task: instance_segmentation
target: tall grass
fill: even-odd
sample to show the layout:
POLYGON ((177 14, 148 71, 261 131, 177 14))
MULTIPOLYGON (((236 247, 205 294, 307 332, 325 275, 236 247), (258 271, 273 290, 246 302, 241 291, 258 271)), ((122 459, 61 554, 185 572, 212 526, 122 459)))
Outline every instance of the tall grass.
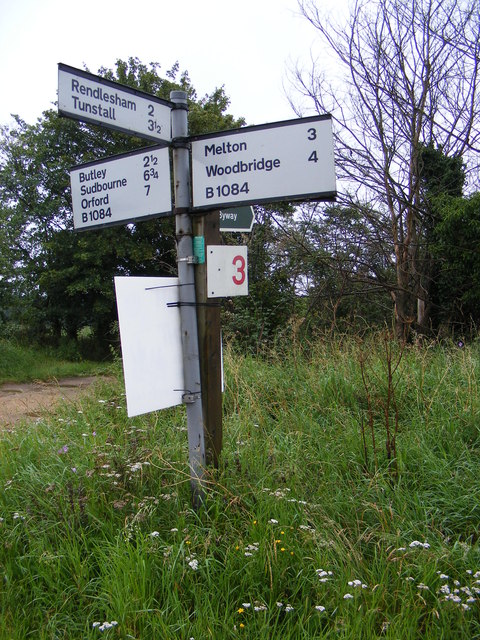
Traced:
POLYGON ((31 347, 0 339, 0 384, 8 382, 28 382, 34 380, 46 380, 63 377, 83 375, 97 372, 101 370, 101 364, 84 361, 73 362, 65 358, 60 358, 54 352, 36 347, 31 347))
POLYGON ((49 638, 227 639, 372 638, 480 638, 479 606, 480 572, 479 398, 480 351, 477 344, 461 350, 438 347, 405 350, 393 377, 397 417, 395 473, 386 448, 385 395, 389 388, 384 348, 379 340, 316 342, 304 354, 300 349, 264 360, 225 352, 224 445, 220 469, 209 474, 204 505, 198 512, 191 510, 185 414, 182 407, 133 419, 126 418, 121 375, 116 383, 99 384, 96 394, 40 422, 21 425, 1 437, 0 564, 0 639, 49 638), (374 443, 368 430, 362 439, 362 423, 373 425, 374 443), (362 365, 369 381, 362 380, 362 365))

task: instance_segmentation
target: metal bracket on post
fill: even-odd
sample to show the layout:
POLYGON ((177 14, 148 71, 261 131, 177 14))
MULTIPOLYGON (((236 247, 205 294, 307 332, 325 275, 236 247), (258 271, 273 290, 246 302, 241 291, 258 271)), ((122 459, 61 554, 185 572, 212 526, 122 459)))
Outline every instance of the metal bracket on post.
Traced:
POLYGON ((197 256, 193 255, 189 255, 191 256, 181 257, 183 258, 177 258, 177 263, 181 262, 185 262, 188 264, 194 264, 192 265, 198 264, 199 260, 197 256))
POLYGON ((172 125, 173 169, 174 174, 177 253, 179 288, 179 302, 185 386, 188 391, 183 396, 187 414, 189 457, 193 507, 198 508, 203 500, 204 492, 202 484, 206 463, 203 410, 201 398, 201 383, 195 287, 182 285, 194 283, 194 266, 197 262, 193 251, 192 228, 192 221, 188 212, 191 208, 190 195, 190 160, 188 138, 187 94, 183 91, 172 91, 170 97, 175 106, 171 113, 172 125))
POLYGON ((199 393, 186 393, 182 395, 182 400, 184 404, 191 404, 195 402, 200 399, 201 399, 201 394, 199 393))

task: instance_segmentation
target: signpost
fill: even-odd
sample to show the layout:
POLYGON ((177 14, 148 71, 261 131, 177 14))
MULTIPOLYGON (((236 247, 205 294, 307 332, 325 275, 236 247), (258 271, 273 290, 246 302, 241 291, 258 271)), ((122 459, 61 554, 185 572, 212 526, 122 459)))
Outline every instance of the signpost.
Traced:
POLYGON ((251 232, 255 218, 253 208, 250 206, 244 206, 235 208, 223 209, 220 212, 220 232, 251 232))
POLYGON ((74 229, 79 230, 130 222, 136 219, 172 215, 172 209, 169 152, 167 147, 150 147, 111 158, 109 160, 93 162, 73 168, 70 173, 74 221, 74 229))
POLYGON ((290 201, 316 199, 333 200, 336 194, 336 187, 333 154, 333 136, 330 116, 317 116, 291 121, 285 121, 262 126, 248 127, 192 138, 192 170, 193 188, 192 197, 194 209, 209 209, 235 205, 286 200, 290 201))
POLYGON ((318 116, 192 137, 188 136, 187 95, 184 91, 172 91, 170 102, 59 63, 58 109, 61 115, 119 130, 160 144, 76 167, 70 172, 75 231, 175 214, 178 270, 178 278, 158 283, 159 290, 169 290, 168 295, 156 293, 153 286, 116 279, 117 296, 128 361, 129 404, 128 411, 132 415, 182 402, 186 405, 191 485, 194 506, 198 506, 203 498, 204 473, 207 462, 205 439, 212 452, 212 460, 216 465, 221 450, 222 432, 220 310, 218 302, 208 299, 248 294, 247 248, 219 245, 220 231, 250 232, 254 219, 253 211, 249 204, 280 201, 333 200, 336 194, 331 116, 318 116), (183 360, 167 385, 165 366, 153 384, 142 378, 146 363, 151 362, 151 342, 159 359, 183 360), (137 343, 136 326, 132 321, 139 307, 144 314, 158 316, 143 323, 143 339, 137 343), (169 145, 172 149, 174 205, 172 209, 169 145), (162 331, 158 341, 152 338, 159 327, 162 331), (167 333, 170 345, 161 343, 167 333), (166 385, 158 392, 157 381, 166 385), (176 300, 166 302, 174 291, 176 300), (197 234, 194 252, 193 232, 197 234))
POLYGON ((98 124, 147 139, 167 143, 171 141, 171 127, 170 118, 172 103, 121 84, 104 79, 84 71, 59 63, 58 68, 58 109, 60 114, 79 120, 98 124))

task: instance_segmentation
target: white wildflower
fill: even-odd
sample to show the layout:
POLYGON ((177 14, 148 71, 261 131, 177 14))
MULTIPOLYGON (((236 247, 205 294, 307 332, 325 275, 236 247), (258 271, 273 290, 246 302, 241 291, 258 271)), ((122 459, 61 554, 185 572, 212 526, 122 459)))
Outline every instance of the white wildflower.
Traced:
POLYGON ((329 579, 329 577, 333 576, 333 572, 331 571, 327 571, 322 569, 318 569, 317 568, 316 573, 319 578, 323 578, 325 579, 320 581, 325 581, 329 579))
POLYGON ((347 582, 349 586, 353 586, 355 588, 360 587, 363 589, 364 589, 368 588, 366 584, 362 583, 360 580, 356 579, 352 581, 347 582))
POLYGON ((285 610, 286 612, 290 612, 294 610, 294 607, 290 605, 286 605, 285 610))
POLYGON ((352 599, 355 597, 352 594, 348 593, 346 593, 343 597, 344 600, 352 599))
POLYGON ((251 544, 246 546, 245 549, 244 556, 249 557, 253 555, 253 553, 257 552, 259 548, 259 543, 253 543, 251 544))
POLYGON ((445 600, 447 601, 451 601, 457 603, 461 603, 461 599, 458 595, 452 594, 450 594, 445 596, 445 600))
POLYGON ((158 531, 154 531, 148 535, 150 535, 150 537, 155 538, 160 536, 158 535, 160 535, 158 531))
POLYGON ((198 570, 199 566, 198 560, 194 558, 188 562, 188 564, 191 568, 191 569, 195 571, 198 570))
POLYGON ((426 549, 430 548, 430 546, 428 542, 423 543, 417 540, 415 540, 411 542, 409 546, 411 548, 420 547, 426 549))
POLYGON ((320 612, 324 612, 325 611, 325 607, 321 605, 317 605, 316 604, 315 609, 320 612))
POLYGON ((269 520, 269 523, 272 524, 278 524, 278 520, 272 518, 272 519, 269 520))

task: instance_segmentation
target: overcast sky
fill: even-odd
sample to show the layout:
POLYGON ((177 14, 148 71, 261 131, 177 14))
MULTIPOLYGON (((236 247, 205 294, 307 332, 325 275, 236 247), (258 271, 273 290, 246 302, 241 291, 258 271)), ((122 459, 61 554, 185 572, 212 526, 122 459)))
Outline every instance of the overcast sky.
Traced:
MULTIPOLYGON (((156 62, 161 63, 161 73, 166 71, 178 60, 181 70, 188 70, 192 83, 200 97, 222 85, 231 100, 230 113, 237 117, 244 116, 248 124, 260 124, 296 117, 287 100, 284 86, 288 86, 287 69, 299 61, 307 64, 311 54, 318 55, 315 29, 299 14, 297 0, 244 0, 236 2, 225 0, 84 0, 73 2, 66 0, 0 0, 0 76, 1 80, 0 125, 11 124, 11 112, 32 123, 55 102, 58 81, 56 64, 60 62, 79 68, 86 66, 94 74, 102 66, 113 68, 116 58, 138 57, 143 63, 156 62)), ((346 0, 318 0, 319 5, 338 14, 338 7, 346 4, 346 0)))

